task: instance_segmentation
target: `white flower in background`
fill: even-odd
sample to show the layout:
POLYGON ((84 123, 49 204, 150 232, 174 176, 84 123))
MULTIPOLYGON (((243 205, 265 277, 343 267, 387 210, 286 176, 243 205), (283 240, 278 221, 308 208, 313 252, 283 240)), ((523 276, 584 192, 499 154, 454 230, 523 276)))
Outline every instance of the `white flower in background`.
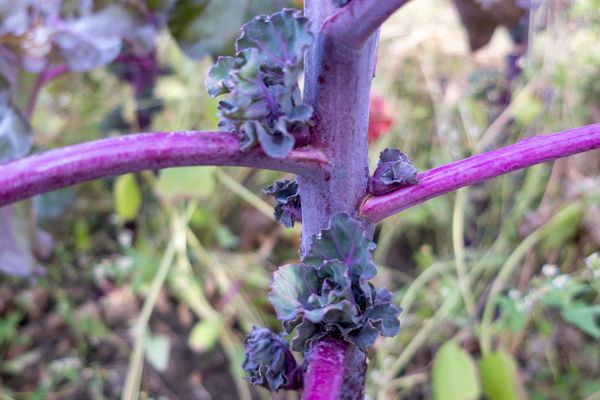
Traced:
POLYGON ((557 265, 547 264, 542 267, 542 273, 545 277, 550 278, 557 276, 559 272, 559 269, 557 265))
POLYGON ((571 280, 572 279, 570 275, 566 274, 562 274, 553 279, 552 284, 555 288, 559 289, 563 289, 567 287, 571 280))

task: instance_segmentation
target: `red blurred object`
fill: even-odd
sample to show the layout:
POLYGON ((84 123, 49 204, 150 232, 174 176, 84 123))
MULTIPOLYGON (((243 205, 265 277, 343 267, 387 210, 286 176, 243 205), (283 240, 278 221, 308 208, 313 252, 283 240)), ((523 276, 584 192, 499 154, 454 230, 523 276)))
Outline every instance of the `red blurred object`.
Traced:
POLYGON ((369 143, 375 142, 381 137, 389 132, 395 121, 389 109, 389 106, 383 98, 375 94, 371 94, 370 101, 370 112, 368 132, 368 137, 369 143))

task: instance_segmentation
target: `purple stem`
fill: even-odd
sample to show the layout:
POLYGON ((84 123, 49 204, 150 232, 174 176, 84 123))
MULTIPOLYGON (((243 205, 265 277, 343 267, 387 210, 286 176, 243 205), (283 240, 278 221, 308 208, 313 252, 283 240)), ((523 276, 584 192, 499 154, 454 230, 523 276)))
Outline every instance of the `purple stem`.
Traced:
MULTIPOLYGON (((371 26, 369 36, 361 45, 347 42, 347 38, 329 34, 324 25, 335 28, 332 15, 340 12, 331 1, 319 0, 305 0, 305 14, 310 20, 316 35, 315 44, 308 50, 305 62, 304 101, 314 108, 314 126, 311 132, 312 144, 323 151, 330 162, 330 167, 313 174, 303 174, 297 178, 302 205, 302 233, 301 254, 306 254, 310 244, 310 238, 321 230, 326 228, 334 215, 342 211, 357 216, 358 207, 367 190, 368 178, 368 121, 370 88, 374 73, 377 44, 377 27, 371 26)), ((366 358, 363 352, 339 339, 322 339, 315 344, 307 359, 303 400, 363 399, 364 390, 364 376, 366 369, 366 358)), ((345 11, 352 12, 352 3, 365 4, 366 0, 354 0, 338 14, 343 17, 345 11)), ((366 232, 373 233, 373 226, 366 220, 364 226, 366 232)), ((389 0, 368 0, 373 4, 389 4, 389 0)), ((360 30, 361 20, 353 20, 353 27, 360 30)), ((346 19, 342 18, 345 24, 351 23, 346 19)))
POLYGON ((430 199, 469 185, 479 183, 485 180, 540 163, 553 160, 589 150, 600 148, 600 123, 546 135, 539 135, 512 145, 457 161, 418 174, 419 184, 400 189, 385 195, 366 198, 362 205, 360 214, 374 223, 401 211, 407 209, 430 199))
POLYGON ((299 194, 302 200, 302 242, 301 255, 306 252, 310 244, 310 238, 326 227, 333 215, 343 212, 355 215, 367 189, 368 179, 368 121, 370 88, 374 72, 377 37, 373 36, 362 49, 344 46, 344 41, 335 41, 318 29, 337 9, 331 1, 315 0, 305 0, 305 14, 311 21, 313 28, 317 32, 315 44, 307 52, 305 70, 304 101, 314 108, 314 126, 311 132, 311 141, 314 146, 322 150, 331 162, 331 167, 316 174, 304 174, 298 177, 299 194))
POLYGON ((320 340, 310 348, 305 357, 305 363, 307 367, 305 374, 303 396, 303 400, 356 400, 364 398, 364 384, 366 368, 366 354, 352 344, 336 339, 326 338, 320 340))
POLYGON ((320 169, 328 161, 320 151, 307 148, 292 151, 286 160, 269 158, 260 151, 240 152, 238 135, 227 132, 186 131, 180 132, 148 133, 123 136, 84 143, 49 151, 45 153, 28 157, 0 166, 0 206, 38 194, 75 184, 99 178, 144 170, 197 165, 217 165, 238 166, 269 169, 295 173, 310 173, 320 169))
POLYGON ((360 48, 364 46, 367 41, 393 13, 410 0, 354 0, 329 17, 325 22, 323 26, 323 32, 335 40, 342 42, 347 46, 351 47, 360 48))

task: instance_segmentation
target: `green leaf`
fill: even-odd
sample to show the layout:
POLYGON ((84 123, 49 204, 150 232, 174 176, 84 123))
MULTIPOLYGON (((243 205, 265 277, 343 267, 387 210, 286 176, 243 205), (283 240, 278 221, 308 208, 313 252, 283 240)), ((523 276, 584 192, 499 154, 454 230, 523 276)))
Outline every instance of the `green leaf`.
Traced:
POLYGON ((376 245, 370 240, 365 237, 364 231, 359 222, 348 215, 340 212, 331 219, 329 228, 322 231, 317 235, 313 236, 310 247, 310 249, 303 260, 306 264, 317 265, 323 263, 324 260, 338 260, 344 263, 348 268, 352 276, 356 276, 362 279, 369 279, 375 276, 377 271, 375 264, 373 262, 371 252, 375 249, 376 245))
POLYGON ((249 0, 179 0, 174 6, 169 17, 168 26, 173 36, 185 54, 189 57, 197 60, 207 55, 220 54, 229 44, 233 42, 244 20, 249 0))
POLYGON ((236 51, 240 52, 246 49, 258 49, 262 65, 277 65, 284 71, 284 85, 297 84, 298 72, 296 68, 300 66, 304 50, 312 44, 313 36, 309 29, 309 19, 299 17, 300 13, 294 10, 284 10, 269 16, 258 16, 242 27, 242 35, 236 42, 236 51))
POLYGON ((235 64, 235 58, 231 57, 219 57, 213 68, 210 69, 206 82, 206 86, 210 96, 215 97, 229 92, 229 88, 227 88, 227 82, 230 78, 230 73, 235 64))
POLYGON ((336 334, 364 349, 373 344, 378 335, 393 336, 398 333, 400 327, 398 317, 400 310, 391 303, 391 296, 384 288, 376 292, 373 286, 357 278, 351 279, 346 266, 338 260, 331 260, 318 266, 304 265, 290 265, 280 268, 275 274, 271 287, 269 298, 275 309, 278 317, 283 323, 287 333, 297 330, 292 343, 292 349, 303 352, 314 341, 327 334, 336 334))
POLYGON ((490 352, 484 355, 480 364, 480 374, 482 382, 482 393, 490 400, 519 400, 519 384, 517 378, 518 369, 512 357, 507 353, 501 350, 496 352, 490 352))
POLYGON ((212 318, 203 320, 195 324, 190 334, 188 343, 191 349, 201 353, 210 351, 216 346, 222 333, 222 324, 219 318, 212 318))
POLYGON ((269 299, 276 311, 278 318, 285 321, 294 319, 301 310, 309 295, 317 292, 318 278, 314 267, 300 264, 301 265, 287 265, 279 268, 274 274, 269 295, 269 299))
POLYGON ((200 167, 186 167, 166 169, 161 171, 156 187, 157 195, 168 201, 174 202, 184 199, 197 199, 199 200, 208 198, 215 193, 215 167, 209 167, 204 166, 200 167))
POLYGON ((469 354, 461 348, 454 341, 449 341, 442 345, 435 356, 432 372, 433 398, 437 400, 464 400, 475 399, 479 397, 480 393, 479 383, 477 377, 475 366, 469 354))
POLYGON ((206 84, 211 97, 228 94, 226 99, 220 101, 218 106, 220 118, 219 129, 226 131, 235 131, 240 137, 240 147, 244 152, 259 143, 267 155, 276 158, 284 158, 294 147, 297 143, 305 143, 308 136, 313 111, 311 107, 302 103, 302 99, 298 84, 305 49, 313 42, 313 36, 308 29, 308 20, 297 11, 291 10, 284 10, 269 16, 259 16, 242 27, 242 35, 236 43, 237 52, 234 58, 220 58, 210 71, 206 84))
POLYGON ((164 335, 147 335, 145 342, 145 356, 147 361, 157 370, 162 372, 166 370, 168 366, 170 357, 171 343, 168 337, 164 335))
POLYGON ((582 302, 576 301, 561 309, 561 315, 565 320, 591 336, 596 339, 600 339, 600 324, 596 321, 600 321, 600 305, 588 305, 582 302))
POLYGON ((380 332, 382 336, 392 337, 399 333, 400 325, 398 318, 399 309, 391 303, 391 294, 386 289, 380 288, 377 293, 377 297, 374 305, 366 310, 365 317, 369 322, 372 325, 380 332), (384 296, 380 295, 385 292, 384 296))
POLYGON ((124 220, 132 220, 136 218, 141 207, 142 201, 142 195, 135 176, 134 174, 121 175, 116 179, 113 193, 115 206, 115 210, 118 216, 124 220))

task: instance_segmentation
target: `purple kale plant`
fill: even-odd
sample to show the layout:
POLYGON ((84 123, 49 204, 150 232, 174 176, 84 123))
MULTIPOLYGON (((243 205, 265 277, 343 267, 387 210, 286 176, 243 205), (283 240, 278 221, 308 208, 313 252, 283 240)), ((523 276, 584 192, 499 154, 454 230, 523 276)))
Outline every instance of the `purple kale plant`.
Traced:
MULTIPOLYGON (((385 218, 445 193, 529 166, 600 147, 600 123, 536 137, 506 147, 463 159, 417 174, 406 155, 397 150, 385 150, 372 177, 368 172, 368 120, 370 87, 375 70, 378 34, 381 24, 408 0, 305 0, 305 15, 287 9, 268 16, 260 16, 245 24, 233 50, 230 45, 247 13, 270 2, 252 2, 253 6, 239 7, 238 0, 103 2, 19 1, 0 1, 0 207, 34 195, 94 179, 145 170, 194 165, 224 165, 269 169, 297 175, 297 180, 277 182, 265 192, 276 199, 275 217, 287 227, 302 221, 301 262, 279 268, 273 278, 269 297, 286 335, 292 335, 291 348, 304 354, 304 365, 298 366, 284 336, 255 327, 246 340, 246 354, 243 365, 250 382, 273 390, 302 388, 304 400, 363 399, 368 349, 378 337, 398 334, 400 312, 386 289, 376 289, 369 281, 378 273, 372 257, 375 224, 385 218), (224 96, 219 103, 220 131, 158 132, 125 136, 84 143, 24 158, 33 143, 29 120, 41 85, 66 72, 83 72, 118 61, 143 66, 126 70, 122 78, 134 85, 140 94, 149 95, 159 68, 153 57, 155 33, 167 28, 185 54, 195 59, 218 53, 235 55, 218 58, 206 81, 210 96, 224 96), (37 81, 25 110, 15 106, 16 83, 21 69, 38 75, 37 81), (304 67, 303 92, 299 82, 304 67)), ((147 116, 141 115, 139 125, 149 126, 147 116)), ((14 215, 7 206, 3 215, 14 215)))

